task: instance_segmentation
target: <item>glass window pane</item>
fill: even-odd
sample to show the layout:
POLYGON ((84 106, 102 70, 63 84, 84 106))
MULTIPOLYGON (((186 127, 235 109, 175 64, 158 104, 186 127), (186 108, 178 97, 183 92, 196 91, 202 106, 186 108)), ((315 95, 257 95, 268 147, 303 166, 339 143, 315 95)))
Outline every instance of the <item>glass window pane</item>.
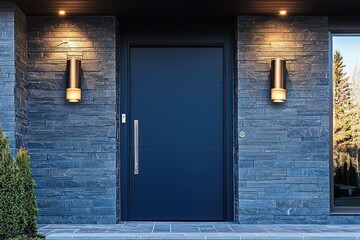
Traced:
POLYGON ((359 183, 360 179, 359 174, 360 170, 358 162, 360 155, 360 61, 360 36, 355 36, 334 36, 333 39, 333 173, 334 183, 332 187, 334 188, 334 206, 352 207, 360 206, 360 192, 359 183))

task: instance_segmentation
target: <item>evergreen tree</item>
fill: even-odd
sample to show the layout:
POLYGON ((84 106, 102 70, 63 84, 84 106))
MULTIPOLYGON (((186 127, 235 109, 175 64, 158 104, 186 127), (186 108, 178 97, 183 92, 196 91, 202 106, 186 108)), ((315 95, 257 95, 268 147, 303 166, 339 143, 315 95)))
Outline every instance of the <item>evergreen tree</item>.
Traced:
MULTIPOLYGON (((351 133, 352 137, 350 143, 350 145, 354 146, 354 150, 359 151, 360 147, 360 100, 360 73, 357 66, 356 66, 352 69, 350 81, 351 81, 351 101, 352 105, 351 112, 352 110, 351 118, 352 116, 351 123, 351 133)), ((356 162, 354 162, 355 166, 357 166, 358 162, 357 160, 356 162)))
POLYGON ((334 103, 334 146, 337 148, 343 149, 351 143, 352 136, 351 125, 353 119, 353 115, 351 99, 351 86, 348 75, 344 70, 345 66, 343 62, 343 58, 340 53, 341 52, 336 51, 334 57, 333 65, 334 97, 333 99, 334 103))
POLYGON ((347 184, 348 184, 349 180, 348 182, 348 165, 346 161, 345 160, 343 167, 343 174, 344 182, 342 183, 347 184))
POLYGON ((22 234, 25 228, 26 224, 26 219, 24 215, 25 210, 23 205, 24 195, 24 190, 23 179, 18 171, 19 169, 16 163, 10 154, 9 140, 8 137, 4 137, 0 127, 0 236, 7 237, 13 237, 22 234))
POLYGON ((25 233, 28 234, 32 234, 37 232, 36 218, 38 211, 36 197, 34 191, 35 183, 31 176, 30 157, 26 149, 21 147, 16 157, 17 161, 16 161, 20 171, 20 173, 23 179, 24 191, 24 203, 26 224, 25 233))
MULTIPOLYGON (((38 210, 34 190, 35 184, 31 176, 30 159, 26 149, 21 148, 16 157, 15 161, 10 153, 9 138, 4 136, 0 126, 0 239, 8 238, 19 239, 33 239, 29 237, 37 237, 36 217, 38 210)), ((33 238, 37 240, 41 238, 33 238)))
POLYGON ((356 169, 352 163, 352 161, 350 161, 349 172, 349 185, 356 186, 357 186, 357 180, 356 169))

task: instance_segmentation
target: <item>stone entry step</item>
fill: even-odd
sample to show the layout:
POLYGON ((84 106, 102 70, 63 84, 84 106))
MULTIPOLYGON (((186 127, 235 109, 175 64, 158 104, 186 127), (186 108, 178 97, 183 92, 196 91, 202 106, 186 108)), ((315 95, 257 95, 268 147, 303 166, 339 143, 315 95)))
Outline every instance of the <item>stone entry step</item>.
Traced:
POLYGON ((52 224, 39 226, 39 233, 45 235, 48 240, 66 240, 71 239, 75 240, 94 239, 147 239, 156 240, 160 239, 189 240, 211 239, 214 240, 238 240, 242 239, 251 240, 298 240, 302 239, 311 240, 320 239, 325 240, 360 240, 360 225, 317 225, 307 224, 256 225, 240 224, 224 222, 132 222, 123 222, 118 224, 100 224, 96 225, 68 224, 52 224))

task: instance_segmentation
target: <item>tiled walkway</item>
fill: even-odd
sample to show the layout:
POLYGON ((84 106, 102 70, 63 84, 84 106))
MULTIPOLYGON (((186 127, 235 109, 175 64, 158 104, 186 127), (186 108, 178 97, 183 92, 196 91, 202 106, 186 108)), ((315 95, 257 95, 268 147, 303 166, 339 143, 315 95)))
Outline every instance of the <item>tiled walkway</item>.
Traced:
POLYGON ((123 222, 118 224, 108 225, 55 225, 55 224, 39 226, 39 232, 44 235, 50 240, 81 239, 153 239, 178 239, 216 239, 220 240, 239 239, 255 240, 264 239, 298 240, 301 239, 312 240, 316 239, 347 240, 360 240, 360 225, 243 225, 223 222, 213 223, 206 222, 202 223, 194 222, 189 223, 179 222, 123 222))

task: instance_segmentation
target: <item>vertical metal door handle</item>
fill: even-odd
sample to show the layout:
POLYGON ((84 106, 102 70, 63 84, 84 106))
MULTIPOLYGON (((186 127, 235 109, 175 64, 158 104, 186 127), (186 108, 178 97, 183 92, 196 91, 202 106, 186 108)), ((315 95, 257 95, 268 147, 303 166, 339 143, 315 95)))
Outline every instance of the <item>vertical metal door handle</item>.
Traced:
POLYGON ((139 132, 138 134, 139 128, 139 122, 138 120, 134 120, 134 173, 135 175, 139 174, 139 132))

